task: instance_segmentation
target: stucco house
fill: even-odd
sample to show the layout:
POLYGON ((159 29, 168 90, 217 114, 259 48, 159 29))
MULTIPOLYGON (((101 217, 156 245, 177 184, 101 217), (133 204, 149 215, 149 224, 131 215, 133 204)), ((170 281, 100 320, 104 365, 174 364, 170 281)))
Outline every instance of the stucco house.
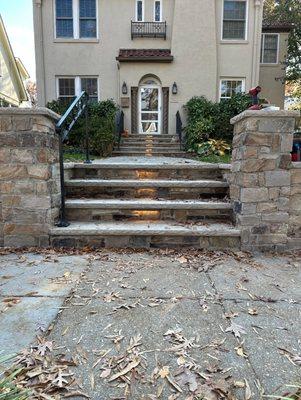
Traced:
POLYGON ((263 23, 260 62, 260 76, 259 81, 263 88, 262 96, 282 109, 284 108, 285 94, 285 75, 288 37, 291 30, 291 25, 285 22, 281 22, 264 20, 263 23))
POLYGON ((1 16, 0 14, 0 106, 12 106, 16 107, 25 103, 28 99, 24 83, 25 80, 29 78, 29 75, 21 60, 15 57, 1 16))
POLYGON ((230 98, 233 93, 242 92, 261 83, 271 103, 282 106, 284 97, 282 85, 274 84, 271 74, 278 75, 278 69, 274 67, 274 51, 277 63, 283 55, 278 42, 276 50, 269 47, 275 38, 262 32, 263 0, 33 0, 37 73, 38 102, 42 107, 49 101, 59 98, 68 101, 83 90, 87 91, 93 100, 114 99, 122 108, 125 114, 125 126, 131 133, 175 133, 176 113, 183 110, 185 104, 192 96, 203 95, 214 101, 230 98))

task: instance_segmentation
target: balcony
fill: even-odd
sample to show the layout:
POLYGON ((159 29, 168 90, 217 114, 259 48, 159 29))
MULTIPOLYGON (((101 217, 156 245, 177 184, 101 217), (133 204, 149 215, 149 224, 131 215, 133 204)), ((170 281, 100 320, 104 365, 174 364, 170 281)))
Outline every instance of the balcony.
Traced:
POLYGON ((131 21, 131 34, 132 40, 135 38, 141 37, 156 38, 164 38, 162 39, 166 40, 167 25, 166 22, 135 22, 131 21))

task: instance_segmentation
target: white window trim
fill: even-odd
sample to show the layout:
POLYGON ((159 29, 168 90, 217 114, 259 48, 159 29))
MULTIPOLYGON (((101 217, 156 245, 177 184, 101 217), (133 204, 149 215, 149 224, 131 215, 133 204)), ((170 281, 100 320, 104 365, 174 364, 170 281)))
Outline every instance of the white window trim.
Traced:
POLYGON ((72 0, 73 22, 73 37, 65 37, 67 38, 57 36, 56 17, 56 0, 53 0, 54 20, 54 38, 60 40, 81 40, 85 41, 94 40, 99 38, 98 17, 98 0, 96 0, 96 37, 90 38, 81 38, 80 35, 80 26, 79 5, 79 0, 72 0))
POLYGON ((229 99, 232 97, 222 97, 222 81, 242 81, 242 92, 240 93, 244 93, 246 89, 246 78, 238 77, 222 77, 221 79, 220 77, 219 90, 219 100, 224 99, 229 99))
POLYGON ((262 41, 262 46, 260 55, 260 59, 262 62, 260 61, 260 64, 263 65, 278 65, 279 63, 279 58, 280 40, 280 34, 278 33, 262 33, 262 37, 269 35, 277 36, 277 55, 276 62, 274 63, 265 63, 264 60, 264 48, 265 40, 262 41))
POLYGON ((145 20, 145 5, 144 0, 136 0, 135 3, 135 21, 138 22, 144 22, 145 20), (138 21, 138 1, 142 1, 142 21, 138 21))
POLYGON ((221 22, 221 41, 226 42, 244 42, 248 40, 249 26, 249 0, 231 0, 234 1, 245 1, 246 3, 246 13, 245 28, 245 32, 244 39, 231 39, 223 38, 223 29, 224 17, 225 1, 227 0, 223 0, 222 3, 222 8, 221 17, 222 15, 221 22))
POLYGON ((98 101, 100 101, 100 95, 99 78, 100 77, 91 75, 71 76, 67 76, 61 75, 63 76, 57 76, 56 79, 56 97, 58 100, 60 96, 59 89, 59 79, 74 79, 75 81, 75 96, 79 96, 82 91, 81 88, 81 79, 84 78, 92 78, 97 79, 97 93, 98 101))
POLYGON ((161 0, 154 0, 153 13, 153 18, 154 22, 162 22, 163 20, 163 1, 161 0), (160 3, 160 20, 158 21, 155 20, 156 14, 156 1, 159 1, 160 3))

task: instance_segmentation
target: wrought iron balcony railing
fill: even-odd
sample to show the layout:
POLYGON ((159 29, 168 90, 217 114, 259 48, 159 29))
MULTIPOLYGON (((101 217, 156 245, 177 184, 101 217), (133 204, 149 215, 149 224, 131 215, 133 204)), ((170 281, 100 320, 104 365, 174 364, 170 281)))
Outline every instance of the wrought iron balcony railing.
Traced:
POLYGON ((167 30, 167 26, 166 22, 137 22, 131 21, 131 35, 132 39, 139 37, 160 38, 162 38, 166 40, 167 30))

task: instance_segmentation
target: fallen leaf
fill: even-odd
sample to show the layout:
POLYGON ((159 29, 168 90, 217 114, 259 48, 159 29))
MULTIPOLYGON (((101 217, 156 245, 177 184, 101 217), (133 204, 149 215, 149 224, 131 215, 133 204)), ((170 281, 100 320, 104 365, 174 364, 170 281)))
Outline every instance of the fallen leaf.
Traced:
POLYGON ((244 378, 245 384, 245 400, 250 400, 252 396, 252 394, 248 381, 245 379, 244 378))
POLYGON ((128 366, 121 371, 113 375, 108 381, 109 382, 111 382, 119 378, 120 377, 125 375, 133 369, 137 367, 140 364, 141 360, 137 358, 135 360, 128 364, 128 366))
POLYGON ((248 314, 253 315, 258 315, 258 311, 257 310, 253 308, 249 308, 248 310, 248 314))
POLYGON ((245 329, 241 326, 237 324, 232 321, 231 320, 231 325, 225 331, 225 332, 229 332, 233 333, 235 337, 240 338, 241 336, 241 334, 246 334, 246 333, 245 329))

